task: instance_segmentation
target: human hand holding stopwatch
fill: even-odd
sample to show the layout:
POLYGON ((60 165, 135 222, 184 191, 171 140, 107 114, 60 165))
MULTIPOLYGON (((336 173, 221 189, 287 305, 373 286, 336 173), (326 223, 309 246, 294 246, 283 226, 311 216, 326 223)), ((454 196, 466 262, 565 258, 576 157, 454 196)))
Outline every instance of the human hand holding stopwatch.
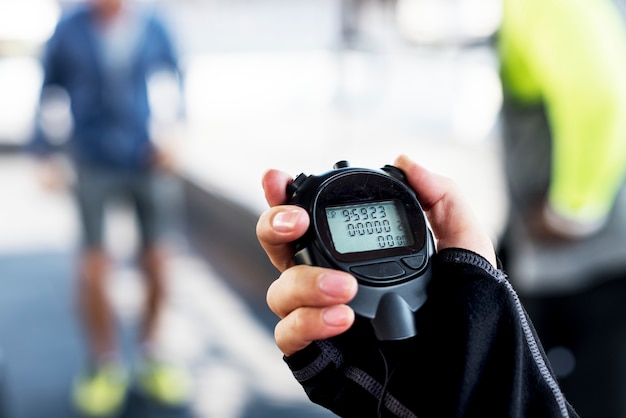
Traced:
MULTIPOLYGON (((287 188, 294 181, 288 174, 272 169, 262 177, 266 199, 271 207, 261 215, 257 225, 257 235, 262 246, 275 266, 283 273, 268 289, 267 300, 269 307, 281 318, 275 329, 275 339, 282 352, 288 356, 304 348, 313 341, 332 337, 349 330, 355 319, 355 308, 359 315, 370 315, 357 305, 353 306, 367 285, 367 278, 360 277, 358 271, 350 272, 350 266, 369 264, 368 258, 381 256, 388 262, 397 255, 400 260, 407 255, 422 253, 428 255, 428 232, 411 231, 416 237, 412 242, 411 237, 399 241, 396 250, 376 247, 377 239, 371 244, 353 244, 331 236, 340 227, 329 222, 331 210, 356 209, 357 214, 364 208, 377 208, 349 199, 343 202, 331 199, 319 206, 320 216, 314 215, 313 224, 308 210, 298 205, 285 205, 289 198, 287 188), (347 270, 296 263, 297 242, 318 222, 331 233, 326 238, 326 246, 335 251, 334 256, 349 261, 347 270)), ((401 155, 393 165, 405 175, 408 184, 415 194, 428 219, 437 243, 437 250, 448 248, 464 248, 480 254, 495 266, 496 260, 493 244, 464 199, 459 189, 451 180, 430 172, 401 155)), ((402 279, 394 273, 381 281, 394 286, 409 283, 423 271, 419 267, 402 279)), ((403 229, 421 229, 421 224, 409 221, 401 208, 396 210, 394 223, 403 229)), ((399 206, 388 196, 379 196, 374 203, 381 203, 387 214, 399 206)), ((384 325, 382 338, 394 337, 395 329, 385 336, 384 325)), ((380 299, 385 292, 375 292, 374 299, 380 299)), ((400 328, 400 336, 411 328, 400 328)), ((372 288, 380 288, 381 283, 373 283, 372 288)), ((375 282, 381 278, 368 279, 375 282)))

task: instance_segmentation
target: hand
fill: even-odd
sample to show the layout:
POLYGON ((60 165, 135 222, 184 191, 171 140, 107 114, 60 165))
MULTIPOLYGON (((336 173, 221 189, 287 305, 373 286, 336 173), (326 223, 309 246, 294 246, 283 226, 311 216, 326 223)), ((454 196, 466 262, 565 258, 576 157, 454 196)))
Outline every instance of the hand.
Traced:
POLYGON ((153 159, 154 166, 158 169, 166 173, 175 173, 178 169, 178 162, 174 150, 173 146, 166 146, 160 145, 155 147, 153 159))
MULTIPOLYGON (((292 179, 288 174, 271 169, 264 176, 262 182, 266 199, 271 207, 261 215, 257 225, 257 235, 262 246, 275 266, 283 273, 269 288, 267 294, 268 307, 281 318, 275 329, 276 343, 283 353, 289 356, 302 349, 313 341, 333 337, 346 331, 354 322, 354 312, 347 304, 357 293, 357 281, 353 276, 344 272, 312 266, 294 265, 294 253, 290 243, 304 234, 309 225, 309 217, 305 210, 296 206, 282 205, 286 200, 285 188, 292 179)), ((481 227, 458 188, 451 180, 428 171, 405 156, 400 156, 395 162, 395 166, 403 170, 425 211, 437 240, 438 250, 453 247, 465 248, 483 256, 495 266, 496 262, 495 252, 489 236, 481 227)))
POLYGON ((433 173, 413 162, 407 156, 401 156, 395 160, 394 165, 405 173, 410 185, 416 193, 422 207, 426 213, 436 239, 438 251, 447 248, 461 248, 473 251, 488 260, 496 268, 497 262, 494 248, 491 239, 469 206, 457 184, 450 179, 433 173))
POLYGON ((45 191, 53 193, 65 192, 69 186, 70 181, 67 167, 61 159, 55 156, 49 156, 47 157, 40 157, 35 160, 35 175, 39 184, 45 191))

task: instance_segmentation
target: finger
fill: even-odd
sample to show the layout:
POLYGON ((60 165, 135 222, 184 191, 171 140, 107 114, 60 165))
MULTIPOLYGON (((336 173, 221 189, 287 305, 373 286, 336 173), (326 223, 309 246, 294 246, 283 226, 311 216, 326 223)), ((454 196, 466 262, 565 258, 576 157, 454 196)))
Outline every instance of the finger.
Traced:
POLYGON ((355 318, 354 312, 348 305, 335 305, 322 308, 312 308, 308 307, 300 308, 292 312, 278 323, 275 328, 275 340, 278 347, 285 355, 289 356, 301 350, 314 341, 333 337, 342 333, 349 329, 353 323, 355 318))
POLYGON ((469 204, 465 199, 457 185, 450 179, 433 173, 415 163, 405 156, 399 156, 394 164, 405 173, 410 185, 415 191, 419 201, 424 209, 438 241, 437 246, 439 250, 456 247, 471 250, 481 255, 496 266, 496 260, 495 253, 491 239, 474 214, 469 204))
POLYGON ((356 295, 358 286, 355 278, 349 274, 341 271, 302 265, 293 267, 287 270, 275 281, 269 287, 267 293, 267 303, 271 310, 281 318, 288 316, 292 312, 303 307, 314 307, 321 308, 329 306, 348 303, 356 295))
POLYGON ((264 191, 266 200, 270 206, 277 206, 285 203, 287 199, 286 194, 286 188, 293 178, 286 173, 275 169, 270 169, 262 176, 262 184, 264 191))
POLYGON ((272 263, 279 271, 283 271, 294 264, 294 251, 291 243, 303 235, 309 227, 309 216, 305 210, 297 206, 275 206, 264 212, 259 218, 256 228, 257 237, 261 245, 267 254, 272 263))

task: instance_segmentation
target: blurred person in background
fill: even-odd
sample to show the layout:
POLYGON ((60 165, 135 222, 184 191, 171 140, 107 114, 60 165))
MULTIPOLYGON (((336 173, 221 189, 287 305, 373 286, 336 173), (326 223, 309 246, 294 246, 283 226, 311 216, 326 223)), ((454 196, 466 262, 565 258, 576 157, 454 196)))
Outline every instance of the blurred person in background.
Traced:
POLYGON ((626 26, 617 0, 503 0, 503 17, 497 44, 504 95, 503 118, 504 157, 511 211, 506 230, 500 243, 500 254, 555 366, 555 371, 564 391, 582 416, 613 417, 626 415, 624 400, 626 373, 622 366, 626 357, 626 239, 626 195, 624 185, 626 164, 626 26))
MULTIPOLYGON (((43 58, 43 91, 52 86, 64 89, 69 97, 74 128, 67 146, 76 175, 76 194, 83 230, 83 242, 78 279, 79 310, 89 349, 89 365, 74 383, 73 400, 78 410, 87 416, 108 416, 118 411, 123 406, 130 380, 117 345, 114 314, 106 292, 110 261, 105 246, 104 231, 105 207, 111 198, 122 197, 132 202, 140 229, 141 244, 138 262, 145 279, 147 291, 141 326, 141 341, 142 363, 137 377, 139 386, 148 396, 169 406, 185 403, 190 390, 188 377, 183 371, 160 358, 155 340, 159 316, 165 298, 164 257, 155 184, 159 171, 172 169, 172 155, 155 145, 149 133, 150 113, 147 80, 156 71, 170 71, 180 78, 177 54, 172 40, 165 26, 155 13, 123 0, 89 0, 68 13, 61 19, 46 46, 43 58)), ((31 149, 49 168, 53 149, 43 130, 38 128, 31 149)))
MULTIPOLYGON (((540 240, 576 240, 588 238, 600 232, 607 223, 626 174, 626 28, 613 0, 592 1, 578 0, 564 2, 553 0, 504 0, 503 19, 498 38, 498 49, 501 65, 501 76, 505 94, 505 119, 511 159, 525 158, 520 151, 525 145, 520 143, 526 139, 524 129, 533 129, 522 116, 516 120, 514 113, 532 112, 544 114, 547 122, 542 129, 533 131, 535 139, 544 143, 528 153, 532 159, 522 170, 527 170, 525 179, 527 190, 519 191, 520 184, 513 185, 513 203, 532 216, 531 233, 540 240)), ((512 159, 506 167, 517 164, 512 159)), ((512 173, 519 178, 524 173, 512 173)))

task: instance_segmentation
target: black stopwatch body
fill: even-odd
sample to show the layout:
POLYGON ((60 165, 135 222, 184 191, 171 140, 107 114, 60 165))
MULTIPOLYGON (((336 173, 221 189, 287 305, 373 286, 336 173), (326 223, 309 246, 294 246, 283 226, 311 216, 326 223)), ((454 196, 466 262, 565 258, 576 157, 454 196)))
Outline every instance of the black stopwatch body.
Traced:
POLYGON ((308 231, 294 243, 296 263, 332 268, 349 272, 356 277, 359 285, 357 294, 350 304, 357 315, 370 319, 377 338, 382 341, 407 339, 417 334, 414 314, 426 301, 426 287, 431 278, 431 257, 434 253, 434 241, 423 211, 414 193, 407 183, 401 170, 388 165, 379 170, 349 167, 347 162, 339 161, 330 172, 319 175, 300 174, 287 188, 288 203, 300 206, 307 210, 311 221, 308 231))

